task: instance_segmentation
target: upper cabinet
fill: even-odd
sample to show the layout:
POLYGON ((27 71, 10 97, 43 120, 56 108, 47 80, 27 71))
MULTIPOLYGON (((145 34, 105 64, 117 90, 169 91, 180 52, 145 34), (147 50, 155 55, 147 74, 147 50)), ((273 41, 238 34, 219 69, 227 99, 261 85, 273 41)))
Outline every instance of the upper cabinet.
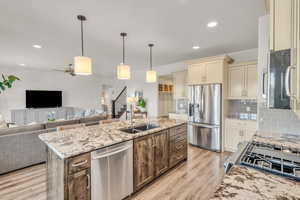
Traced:
POLYGON ((173 73, 174 92, 173 96, 175 99, 182 98, 186 98, 187 96, 187 71, 179 71, 181 72, 177 72, 173 73))
POLYGON ((292 18, 292 24, 291 31, 292 29, 291 55, 291 106, 292 110, 297 114, 300 119, 300 0, 292 0, 292 8, 293 8, 291 12, 292 18))
POLYGON ((190 85, 199 84, 203 84, 205 83, 206 75, 206 67, 204 63, 200 63, 198 64, 193 64, 188 66, 188 84, 190 85))
POLYGON ((270 0, 270 50, 277 51, 291 48, 292 40, 292 5, 294 0, 270 0))
POLYGON ((188 85, 207 84, 219 83, 223 83, 225 79, 225 75, 224 71, 227 64, 232 62, 231 58, 227 56, 221 56, 219 57, 213 57, 194 60, 189 61, 185 62, 188 64, 188 85))
POLYGON ((256 62, 248 62, 246 63, 242 63, 231 65, 229 66, 228 71, 228 93, 227 98, 232 99, 256 99, 257 97, 257 81, 258 83, 257 77, 258 75, 257 70, 257 66, 256 62))

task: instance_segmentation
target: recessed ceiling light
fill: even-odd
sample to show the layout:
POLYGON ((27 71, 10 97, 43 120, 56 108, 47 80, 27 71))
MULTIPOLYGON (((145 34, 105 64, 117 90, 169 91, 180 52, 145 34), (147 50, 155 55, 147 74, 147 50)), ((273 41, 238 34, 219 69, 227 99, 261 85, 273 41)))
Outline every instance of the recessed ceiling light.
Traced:
POLYGON ((20 66, 25 66, 27 65, 22 63, 20 64, 18 65, 20 66))
POLYGON ((38 44, 31 46, 38 49, 40 49, 43 47, 40 45, 36 45, 38 44))
POLYGON ((201 47, 196 45, 192 47, 195 51, 196 50, 201 49, 199 48, 201 47))
POLYGON ((207 27, 212 28, 217 26, 218 24, 218 22, 214 21, 210 22, 207 24, 207 27))

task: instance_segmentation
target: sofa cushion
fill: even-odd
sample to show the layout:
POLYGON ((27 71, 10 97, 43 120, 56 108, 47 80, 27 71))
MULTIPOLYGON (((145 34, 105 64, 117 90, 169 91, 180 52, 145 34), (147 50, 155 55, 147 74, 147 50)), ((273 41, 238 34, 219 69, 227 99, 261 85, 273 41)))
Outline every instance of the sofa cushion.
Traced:
POLYGON ((37 137, 41 134, 57 130, 49 129, 48 130, 44 129, 45 130, 40 130, 25 132, 6 135, 0 136, 0 145, 1 149, 0 154, 0 174, 1 174, 16 170, 33 165, 41 163, 46 161, 46 145, 37 137))
POLYGON ((46 129, 53 128, 55 128, 59 126, 69 125, 76 124, 80 123, 80 120, 78 119, 74 119, 76 120, 66 120, 62 121, 50 122, 46 123, 46 129))
POLYGON ((33 125, 29 125, 16 127, 12 128, 8 128, 0 129, 0 136, 2 135, 6 135, 11 134, 27 132, 41 130, 45 129, 45 124, 37 124, 33 125))

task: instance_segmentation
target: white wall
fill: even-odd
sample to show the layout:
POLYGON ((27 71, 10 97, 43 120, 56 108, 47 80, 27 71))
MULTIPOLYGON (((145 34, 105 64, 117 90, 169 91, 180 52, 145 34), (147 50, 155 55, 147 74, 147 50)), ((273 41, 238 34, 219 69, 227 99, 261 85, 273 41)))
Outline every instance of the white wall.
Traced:
POLYGON ((112 81, 95 75, 91 76, 77 76, 73 77, 67 74, 61 72, 49 71, 40 71, 35 69, 31 69, 19 67, 11 68, 4 67, 0 67, 0 74, 10 75, 11 74, 18 76, 21 80, 14 83, 13 88, 9 89, 4 92, 0 94, 0 113, 4 116, 5 120, 10 121, 10 110, 15 109, 24 109, 26 104, 25 99, 25 90, 59 90, 63 91, 63 106, 71 106, 83 108, 100 108, 100 99, 102 84, 107 84, 112 81))

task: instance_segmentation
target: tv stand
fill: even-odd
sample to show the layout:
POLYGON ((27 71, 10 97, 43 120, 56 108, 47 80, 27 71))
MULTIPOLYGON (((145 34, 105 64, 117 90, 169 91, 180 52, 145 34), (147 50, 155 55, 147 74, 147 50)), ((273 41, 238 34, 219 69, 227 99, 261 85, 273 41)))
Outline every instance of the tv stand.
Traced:
POLYGON ((55 119, 65 119, 65 120, 73 118, 75 114, 76 110, 79 110, 79 108, 71 107, 58 107, 54 108, 33 108, 23 109, 11 110, 11 121, 16 124, 19 125, 24 125, 32 123, 43 123, 48 121, 48 119, 49 113, 53 112, 55 117, 55 119))

